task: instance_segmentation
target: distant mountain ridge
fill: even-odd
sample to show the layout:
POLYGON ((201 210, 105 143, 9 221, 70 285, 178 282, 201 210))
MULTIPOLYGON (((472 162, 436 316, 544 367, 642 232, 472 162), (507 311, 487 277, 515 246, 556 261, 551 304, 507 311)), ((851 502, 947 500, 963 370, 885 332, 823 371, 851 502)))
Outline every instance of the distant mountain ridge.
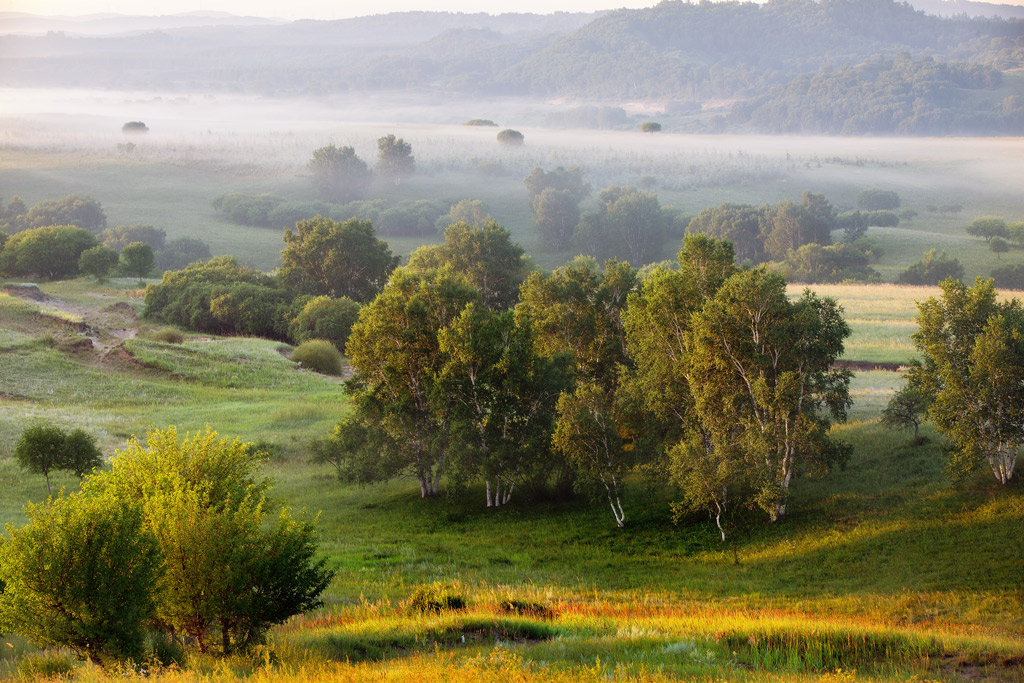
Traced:
MULTIPOLYGON (((303 21, 226 26, 222 17, 189 17, 196 24, 146 33, 103 36, 0 36, 0 86, 153 89, 182 92, 240 92, 271 96, 315 96, 354 92, 409 91, 443 97, 532 97, 613 106, 626 101, 663 102, 667 119, 678 118, 676 125, 696 130, 748 129, 805 132, 1017 134, 1024 129, 1024 27, 1024 20, 936 16, 894 0, 770 0, 764 3, 664 1, 651 8, 584 14, 509 14, 408 12, 330 21, 303 21), (811 122, 800 110, 802 96, 813 97, 817 119, 811 122), (859 101, 847 101, 847 91, 861 92, 859 101)), ((626 122, 626 118, 610 111, 590 119, 626 122)))

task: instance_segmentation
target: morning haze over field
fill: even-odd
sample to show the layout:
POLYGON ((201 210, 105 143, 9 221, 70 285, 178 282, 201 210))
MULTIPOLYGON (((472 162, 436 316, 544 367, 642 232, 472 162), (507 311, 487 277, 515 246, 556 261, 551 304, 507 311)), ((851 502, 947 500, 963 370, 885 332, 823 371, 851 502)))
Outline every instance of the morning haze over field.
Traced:
POLYGON ((5 680, 326 681, 1024 681, 1024 494, 1014 470, 1024 434, 1024 10, 1020 3, 925 0, 504 4, 215 3, 203 5, 9 0, 0 11, 0 522, 0 677, 5 680))

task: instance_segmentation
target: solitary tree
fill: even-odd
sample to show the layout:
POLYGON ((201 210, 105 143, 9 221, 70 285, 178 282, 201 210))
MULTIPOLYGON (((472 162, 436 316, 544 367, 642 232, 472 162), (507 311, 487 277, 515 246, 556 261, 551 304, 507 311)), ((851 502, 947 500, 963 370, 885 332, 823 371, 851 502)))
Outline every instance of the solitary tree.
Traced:
POLYGON ((893 395, 882 414, 881 424, 892 429, 906 429, 913 428, 913 445, 920 445, 923 440, 919 435, 919 427, 924 418, 928 405, 925 395, 916 387, 909 383, 893 395))
POLYGON ((149 128, 143 121, 129 121, 122 125, 122 132, 125 134, 140 134, 149 132, 149 128))
POLYGON ((362 197, 370 180, 370 172, 366 163, 356 155, 352 147, 346 146, 339 148, 331 144, 315 150, 307 167, 313 175, 313 180, 320 197, 326 201, 345 203, 362 197))
POLYGON ((989 243, 989 247, 992 252, 996 253, 997 259, 1001 257, 1001 254, 1010 250, 1009 243, 1003 238, 998 236, 991 239, 989 243))
POLYGON ((641 130, 646 133, 654 133, 659 132, 663 129, 660 123, 652 121, 646 121, 641 126, 641 130))
POLYGON ((81 273, 95 277, 101 283, 111 270, 119 264, 119 257, 117 252, 104 246, 100 245, 89 249, 83 252, 79 258, 78 268, 81 273))
POLYGON ((898 194, 894 191, 875 188, 868 188, 861 191, 857 197, 857 203, 858 207, 869 211, 884 210, 893 210, 900 207, 901 200, 898 194))
POLYGON ((397 186, 404 179, 412 175, 415 171, 415 160, 411 152, 411 145, 393 134, 378 138, 378 158, 376 169, 381 176, 392 180, 397 186))
POLYGON ((142 242, 133 242, 122 249, 119 258, 121 270, 128 275, 137 277, 141 280, 152 270, 155 260, 154 252, 151 246, 142 242))
POLYGON ((987 242, 991 241, 994 237, 1004 238, 1008 237, 1007 226, 1003 219, 993 216, 983 216, 974 219, 967 227, 966 231, 969 235, 983 237, 987 242))
POLYGON ((14 457, 21 466, 33 473, 43 474, 46 481, 48 495, 51 493, 49 474, 52 470, 60 469, 64 463, 65 449, 65 433, 60 428, 55 426, 38 424, 25 429, 15 446, 14 457))
POLYGON ((497 140, 500 144, 508 146, 522 146, 524 143, 524 135, 519 131, 512 129, 507 129, 500 131, 497 135, 497 140))

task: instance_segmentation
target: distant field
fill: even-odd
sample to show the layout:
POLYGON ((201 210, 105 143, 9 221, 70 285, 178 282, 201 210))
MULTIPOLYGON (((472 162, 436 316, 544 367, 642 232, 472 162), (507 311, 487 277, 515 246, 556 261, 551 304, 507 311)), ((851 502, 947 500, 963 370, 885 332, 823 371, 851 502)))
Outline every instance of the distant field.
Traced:
MULTIPOLYGON (((1024 206, 1016 179, 1024 176, 1024 139, 883 139, 658 135, 622 132, 526 130, 526 146, 516 149, 502 148, 493 139, 493 130, 453 125, 338 123, 282 118, 280 110, 267 108, 265 120, 254 103, 242 123, 189 117, 183 108, 150 123, 152 130, 130 155, 116 150, 123 142, 118 115, 0 119, 0 197, 19 195, 29 204, 74 192, 90 194, 103 204, 111 225, 142 223, 165 229, 170 238, 196 237, 207 241, 215 254, 232 253, 250 265, 269 270, 277 266, 282 245, 280 230, 240 226, 215 213, 209 201, 225 192, 270 193, 300 201, 314 197, 305 164, 314 148, 330 143, 352 145, 372 166, 377 136, 393 132, 411 142, 419 172, 399 187, 381 183, 373 188, 371 196, 400 199, 481 199, 542 268, 554 268, 576 255, 572 248, 559 253, 543 248, 534 233, 528 198, 521 179, 534 167, 581 166, 595 191, 613 184, 641 186, 658 194, 661 202, 691 214, 725 201, 758 204, 798 198, 806 190, 825 193, 840 209, 854 209, 857 192, 866 187, 893 188, 918 215, 896 228, 870 228, 868 236, 878 241, 884 253, 876 268, 889 282, 930 248, 944 249, 964 262, 968 278, 987 276, 996 265, 1024 263, 1024 250, 1015 248, 998 259, 983 240, 965 236, 964 227, 975 216, 991 214, 1024 221, 1024 206), (964 210, 956 216, 928 212, 926 206, 960 203, 964 210)), ((431 238, 392 238, 392 249, 404 255, 431 238)), ((661 257, 673 258, 679 243, 666 243, 661 257)), ((581 206, 585 211, 597 205, 593 196, 581 206)))

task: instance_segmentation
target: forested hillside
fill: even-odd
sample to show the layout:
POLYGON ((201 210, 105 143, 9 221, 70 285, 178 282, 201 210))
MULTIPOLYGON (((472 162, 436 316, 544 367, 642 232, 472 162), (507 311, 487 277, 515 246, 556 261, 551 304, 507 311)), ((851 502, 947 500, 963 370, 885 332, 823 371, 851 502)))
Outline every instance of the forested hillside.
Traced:
MULTIPOLYGON (((958 15, 945 19, 893 0, 771 0, 763 4, 731 2, 693 3, 669 0, 651 8, 587 14, 501 15, 412 12, 334 21, 299 21, 281 25, 199 27, 91 37, 56 32, 43 36, 8 35, 0 38, 0 87, 148 88, 187 93, 239 92, 275 96, 310 96, 414 89, 419 98, 448 101, 452 97, 504 96, 558 98, 578 104, 620 106, 627 100, 662 108, 667 130, 871 134, 1019 134, 1023 129, 1024 82, 1012 74, 1024 68, 1024 20, 958 15)), ((626 118, 604 117, 599 126, 633 126, 626 118)))

